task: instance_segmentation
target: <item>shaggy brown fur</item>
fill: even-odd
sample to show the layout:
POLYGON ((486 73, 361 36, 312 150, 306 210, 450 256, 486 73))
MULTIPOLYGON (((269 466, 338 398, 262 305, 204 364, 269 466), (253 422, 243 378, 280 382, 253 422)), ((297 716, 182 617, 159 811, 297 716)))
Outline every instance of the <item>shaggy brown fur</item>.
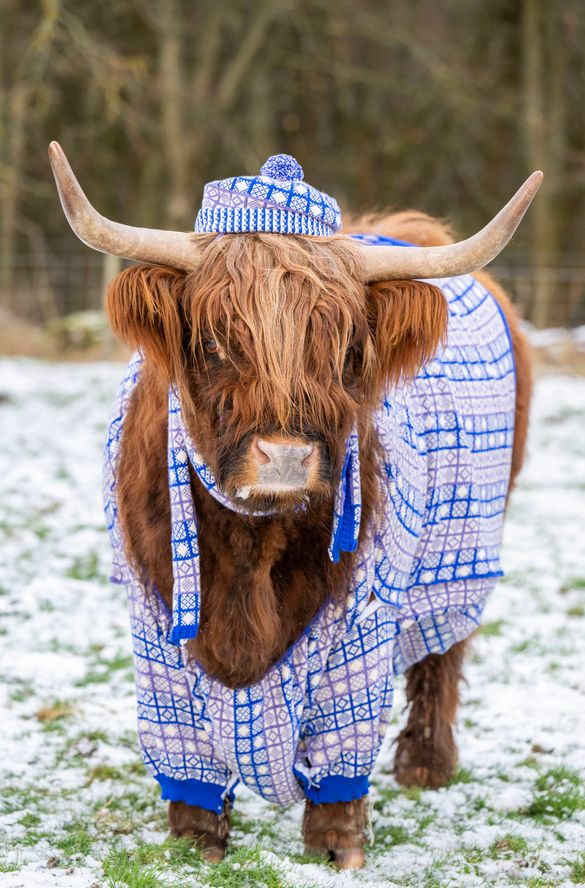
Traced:
POLYGON ((453 728, 459 702, 459 685, 462 675, 462 668, 467 646, 467 641, 457 643, 443 655, 432 654, 406 671, 406 694, 410 709, 407 724, 398 737, 393 769, 399 784, 423 786, 435 789, 445 785, 454 774, 457 763, 457 750, 453 734, 453 728))
MULTIPOLYGON (((360 435, 364 511, 362 533, 375 508, 378 486, 377 443, 369 417, 386 384, 413 374, 433 355, 447 330, 447 306, 440 290, 422 282, 381 282, 366 288, 360 282, 360 259, 354 243, 344 238, 304 238, 258 235, 200 236, 205 249, 201 269, 189 275, 170 268, 133 266, 113 280, 106 303, 114 331, 126 342, 143 350, 146 365, 129 410, 122 445, 119 478, 120 515, 130 560, 171 605, 170 512, 166 470, 166 392, 170 380, 179 388, 186 423, 195 443, 226 492, 234 498, 241 485, 253 483, 256 470, 250 453, 253 436, 283 435, 293 440, 314 442, 319 447, 319 468, 301 497, 250 497, 248 509, 276 509, 271 520, 228 511, 191 481, 199 521, 203 595, 200 633, 187 647, 209 672, 231 688, 258 681, 289 647, 328 599, 345 597, 352 556, 344 554, 339 565, 332 565, 326 553, 330 532, 332 492, 340 470, 346 436, 355 418, 360 435), (305 514, 291 511, 303 499, 308 504, 305 514)), ((451 775, 456 757, 453 733, 464 644, 412 667, 408 675, 409 721, 399 740, 396 768, 401 781, 441 785, 451 775)), ((365 819, 363 802, 316 806, 307 803, 304 830, 308 847, 336 853, 338 865, 354 865, 363 851, 365 819)), ((516 357, 518 392, 512 474, 514 479, 523 460, 530 393, 529 357, 507 297, 487 275, 477 275, 497 297, 509 322, 516 357)), ((413 211, 382 217, 363 217, 348 230, 378 232, 425 245, 449 243, 452 237, 444 224, 413 211)), ((195 807, 170 805, 171 828, 203 836, 209 846, 223 848, 228 822, 195 807)))

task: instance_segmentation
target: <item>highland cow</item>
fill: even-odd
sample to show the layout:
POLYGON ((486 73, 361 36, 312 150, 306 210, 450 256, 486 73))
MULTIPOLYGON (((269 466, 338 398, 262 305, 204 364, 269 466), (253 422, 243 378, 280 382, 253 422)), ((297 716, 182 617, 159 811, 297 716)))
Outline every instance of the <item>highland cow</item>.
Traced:
POLYGON ((109 429, 105 473, 106 512, 114 550, 114 579, 128 588, 135 658, 140 740, 147 768, 168 800, 171 832, 201 842, 207 860, 219 860, 225 853, 236 782, 281 805, 305 798, 303 833, 307 850, 330 855, 341 869, 363 865, 368 781, 389 720, 394 675, 405 672, 409 717, 396 745, 394 772, 399 783, 437 788, 451 779, 457 760, 453 731, 465 648, 498 577, 503 517, 508 494, 523 462, 531 384, 527 347, 507 296, 481 269, 506 245, 541 182, 537 172, 488 226, 469 240, 455 244, 446 226, 418 212, 363 217, 341 230, 336 201, 306 184, 297 162, 283 154, 269 159, 258 176, 232 178, 208 184, 194 234, 129 228, 102 218, 89 204, 56 143, 49 150, 64 210, 77 235, 93 248, 149 263, 126 268, 109 286, 106 305, 112 329, 136 351, 120 390, 109 429))

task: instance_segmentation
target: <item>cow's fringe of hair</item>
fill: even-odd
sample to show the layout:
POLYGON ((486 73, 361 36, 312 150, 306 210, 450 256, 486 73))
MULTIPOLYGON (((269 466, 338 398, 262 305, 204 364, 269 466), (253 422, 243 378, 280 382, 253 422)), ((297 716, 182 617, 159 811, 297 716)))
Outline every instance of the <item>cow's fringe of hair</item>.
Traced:
POLYGON ((203 354, 205 341, 216 339, 226 360, 238 368, 231 385, 225 373, 221 378, 221 389, 214 393, 220 412, 228 403, 235 422, 240 422, 242 434, 252 425, 276 424, 283 428, 342 428, 342 417, 355 408, 355 394, 362 404, 372 407, 384 386, 416 373, 422 364, 433 356, 447 329, 447 307, 442 291, 422 281, 392 281, 376 283, 367 289, 361 281, 361 259, 356 244, 346 237, 318 238, 255 234, 249 235, 202 236, 204 253, 202 267, 190 274, 158 266, 134 266, 119 274, 109 287, 106 305, 114 333, 134 347, 140 346, 166 377, 176 382, 184 397, 184 409, 189 413, 190 364, 203 354), (350 347, 358 354, 359 378, 352 395, 342 383, 345 360, 350 347))
POLYGON ((375 357, 367 332, 367 318, 363 309, 364 295, 359 276, 360 259, 354 245, 346 238, 285 238, 271 233, 248 236, 225 236, 213 241, 207 248, 204 269, 193 274, 187 285, 192 294, 189 317, 195 346, 200 350, 204 340, 209 337, 218 341, 228 361, 233 362, 247 385, 222 393, 222 400, 229 400, 236 416, 252 412, 256 423, 272 420, 285 429, 291 426, 320 428, 328 422, 338 427, 339 416, 351 406, 341 385, 347 349, 359 343, 361 351, 361 377, 368 385, 375 368, 375 357), (270 417, 258 415, 258 405, 269 406, 270 417))

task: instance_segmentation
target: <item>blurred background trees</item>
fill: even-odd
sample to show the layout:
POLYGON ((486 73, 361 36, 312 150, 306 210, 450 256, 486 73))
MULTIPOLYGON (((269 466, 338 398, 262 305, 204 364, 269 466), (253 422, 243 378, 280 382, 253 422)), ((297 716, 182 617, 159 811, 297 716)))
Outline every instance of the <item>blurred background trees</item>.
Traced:
POLYGON ((548 0, 358 0, 196 0, 1 0, 0 21, 0 306, 31 320, 47 322, 70 310, 100 306, 102 282, 115 268, 77 243, 63 219, 45 153, 51 138, 62 142, 91 200, 103 213, 134 225, 191 228, 204 181, 242 172, 255 173, 270 153, 291 152, 303 165, 307 180, 333 194, 350 210, 413 206, 452 220, 458 233, 466 234, 485 223, 535 167, 545 170, 545 184, 516 240, 501 259, 497 271, 514 293, 524 314, 539 326, 585 323, 585 101, 585 4, 580 0, 553 3, 548 0))

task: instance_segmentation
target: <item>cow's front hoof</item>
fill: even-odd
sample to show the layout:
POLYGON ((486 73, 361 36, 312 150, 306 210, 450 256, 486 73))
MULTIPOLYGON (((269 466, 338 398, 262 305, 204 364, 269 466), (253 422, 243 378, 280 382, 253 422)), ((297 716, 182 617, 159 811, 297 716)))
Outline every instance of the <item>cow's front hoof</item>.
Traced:
POLYGON ((225 855, 225 847, 222 848, 217 846, 210 846, 201 848, 201 854, 204 861, 211 864, 218 863, 224 859, 225 855))
POLYGON ((345 849, 334 852, 333 860, 338 869, 351 870, 361 869, 365 863, 365 855, 363 849, 359 848, 353 849, 345 849))
POLYGON ((445 786, 454 775, 457 765, 457 751, 451 730, 445 731, 442 736, 436 735, 425 737, 422 731, 411 730, 407 727, 399 734, 394 762, 394 774, 398 783, 404 786, 415 786, 424 788, 435 789, 445 786))
POLYGON ((168 812, 170 831, 172 836, 192 839, 194 843, 200 848, 203 859, 209 863, 217 863, 224 859, 230 827, 230 818, 231 804, 226 797, 223 812, 219 815, 208 810, 181 802, 170 802, 168 812))
POLYGON ((365 797, 349 802, 328 803, 316 805, 307 800, 303 822, 303 834, 305 842, 305 853, 315 855, 324 856, 333 861, 339 869, 358 869, 364 866, 365 858, 364 854, 366 818, 366 808, 365 797))

